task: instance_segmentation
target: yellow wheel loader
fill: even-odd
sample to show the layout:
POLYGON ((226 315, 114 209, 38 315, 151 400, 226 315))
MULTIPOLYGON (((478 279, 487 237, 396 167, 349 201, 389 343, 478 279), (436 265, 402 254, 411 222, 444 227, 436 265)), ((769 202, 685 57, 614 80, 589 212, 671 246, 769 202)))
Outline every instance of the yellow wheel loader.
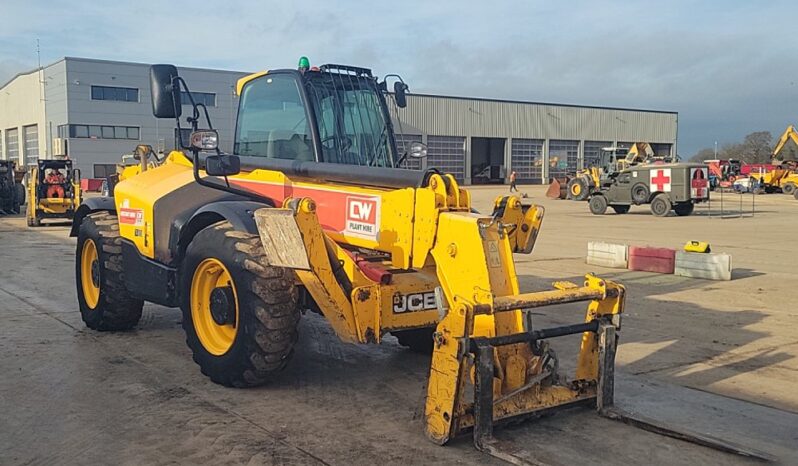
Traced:
POLYGON ((29 173, 27 182, 28 198, 26 213, 28 227, 39 227, 44 219, 59 219, 72 220, 81 203, 82 195, 80 183, 80 170, 73 167, 71 159, 53 159, 49 160, 38 160, 36 165, 32 167, 29 173))
MULTIPOLYGON (((201 105, 192 103, 190 147, 169 154, 160 165, 118 182, 113 197, 89 198, 77 211, 71 233, 76 239, 76 286, 80 311, 86 326, 98 330, 125 330, 137 325, 144 301, 181 309, 188 345, 203 374, 219 384, 236 387, 257 386, 276 378, 293 355, 301 309, 321 313, 344 342, 378 345, 388 333, 417 350, 432 352, 424 422, 427 438, 441 445, 461 433, 472 430, 476 448, 504 458, 492 439, 493 423, 584 404, 610 414, 613 401, 614 360, 625 296, 624 286, 592 275, 577 283, 559 282, 549 291, 521 292, 512 255, 532 252, 544 214, 542 207, 525 205, 515 196, 499 197, 491 214, 473 213, 470 196, 451 175, 432 169, 422 172, 399 168, 407 157, 426 156, 426 146, 414 142, 403 155, 398 153, 388 103, 388 83, 375 78, 370 70, 340 64, 310 68, 304 59, 299 68, 255 73, 236 83, 240 98, 233 155, 220 153, 217 135, 201 105), (583 322, 541 329, 531 321, 531 309, 571 302, 587 303, 583 322), (582 335, 575 374, 565 377, 548 339, 567 335, 582 335), (205 129, 198 128, 204 113, 205 129)), ((192 96, 173 65, 153 65, 150 74, 154 116, 181 121, 181 95, 192 96)), ((394 81, 392 103, 403 108, 407 87, 401 79, 394 81)))

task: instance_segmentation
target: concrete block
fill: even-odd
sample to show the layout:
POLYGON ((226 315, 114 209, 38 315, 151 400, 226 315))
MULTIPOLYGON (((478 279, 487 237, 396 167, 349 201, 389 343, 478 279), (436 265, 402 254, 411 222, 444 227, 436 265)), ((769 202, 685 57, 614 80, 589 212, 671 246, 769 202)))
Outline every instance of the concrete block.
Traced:
POLYGON ((723 253, 694 253, 677 251, 675 259, 675 268, 674 273, 680 276, 716 280, 731 280, 732 264, 731 255, 723 253))
POLYGON ((627 246, 623 244, 615 244, 600 242, 588 242, 586 263, 590 265, 594 265, 611 268, 626 268, 628 259, 627 252, 627 246))
POLYGON ((628 259, 628 270, 653 272, 657 273, 670 274, 674 272, 676 250, 668 248, 660 248, 633 246, 629 246, 628 259))

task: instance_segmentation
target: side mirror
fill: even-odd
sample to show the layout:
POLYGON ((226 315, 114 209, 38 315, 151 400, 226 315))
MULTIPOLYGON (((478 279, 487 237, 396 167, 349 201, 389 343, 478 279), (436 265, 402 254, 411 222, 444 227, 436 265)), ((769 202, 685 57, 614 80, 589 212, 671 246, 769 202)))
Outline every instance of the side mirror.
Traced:
POLYGON ((210 155, 206 157, 205 164, 205 170, 208 175, 213 176, 231 176, 240 173, 240 158, 235 155, 225 154, 223 155, 210 155))
POLYGON ((150 68, 150 79, 151 95, 153 114, 156 118, 179 118, 182 114, 181 94, 178 86, 173 80, 179 76, 177 69, 174 65, 152 65, 150 68))
POLYGON ((394 84, 394 95, 396 103, 399 108, 405 108, 407 104, 406 95, 406 91, 408 90, 408 86, 404 83, 400 81, 396 81, 394 84))

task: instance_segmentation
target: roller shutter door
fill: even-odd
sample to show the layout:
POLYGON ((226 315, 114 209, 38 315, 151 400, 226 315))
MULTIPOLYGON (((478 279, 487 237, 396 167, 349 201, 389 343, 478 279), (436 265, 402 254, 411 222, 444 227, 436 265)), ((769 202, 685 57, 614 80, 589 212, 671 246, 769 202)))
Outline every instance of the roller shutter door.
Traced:
POLYGON ((579 141, 559 140, 549 140, 549 178, 562 177, 569 175, 573 175, 577 169, 579 146, 579 141))
POLYGON ((428 136, 428 155, 427 164, 428 168, 435 168, 444 173, 452 174, 458 182, 464 181, 465 167, 465 154, 464 149, 465 141, 465 137, 449 136, 428 136))
POLYGON ((542 183, 543 152, 544 142, 542 139, 512 139, 511 154, 511 171, 516 171, 518 183, 537 184, 542 183))

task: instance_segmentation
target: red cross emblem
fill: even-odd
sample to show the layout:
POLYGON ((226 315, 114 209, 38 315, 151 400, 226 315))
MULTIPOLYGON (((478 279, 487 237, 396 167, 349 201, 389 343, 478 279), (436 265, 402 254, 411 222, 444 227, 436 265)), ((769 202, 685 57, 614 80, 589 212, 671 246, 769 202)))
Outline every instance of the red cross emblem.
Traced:
POLYGON ((670 175, 670 169, 657 169, 655 175, 654 170, 652 170, 650 180, 651 185, 656 187, 655 191, 670 191, 671 178, 670 175))

